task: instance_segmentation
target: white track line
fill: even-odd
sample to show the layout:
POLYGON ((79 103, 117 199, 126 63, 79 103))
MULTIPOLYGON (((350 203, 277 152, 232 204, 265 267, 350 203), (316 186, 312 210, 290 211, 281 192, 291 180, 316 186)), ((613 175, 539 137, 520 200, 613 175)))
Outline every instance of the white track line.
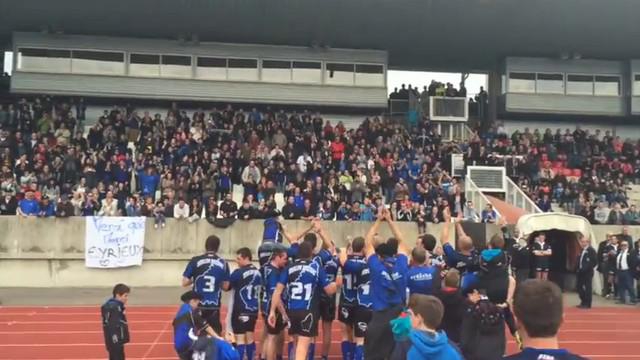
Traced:
MULTIPOLYGON (((159 342, 163 335, 167 330, 172 323, 173 322, 167 322, 160 333, 159 333, 154 341, 144 354, 142 358, 144 360, 146 360, 149 355, 156 345, 161 344, 160 342, 159 342)), ((173 345, 173 342, 169 344, 173 345)))
MULTIPOLYGON (((103 343, 63 343, 45 344, 40 343, 36 344, 0 344, 0 347, 90 347, 99 346, 103 347, 106 345, 103 343)), ((158 337, 155 342, 137 343, 133 342, 126 345, 127 346, 145 346, 166 345, 174 345, 174 342, 160 342, 160 337, 158 337)))

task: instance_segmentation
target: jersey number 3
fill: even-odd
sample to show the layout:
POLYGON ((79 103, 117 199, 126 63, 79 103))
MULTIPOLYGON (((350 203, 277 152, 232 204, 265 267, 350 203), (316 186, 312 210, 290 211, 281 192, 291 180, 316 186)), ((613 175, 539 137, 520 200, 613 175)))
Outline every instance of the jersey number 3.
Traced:
POLYGON ((216 278, 213 276, 205 275, 207 276, 203 276, 204 281, 204 285, 202 289, 203 292, 215 292, 215 286, 216 278))

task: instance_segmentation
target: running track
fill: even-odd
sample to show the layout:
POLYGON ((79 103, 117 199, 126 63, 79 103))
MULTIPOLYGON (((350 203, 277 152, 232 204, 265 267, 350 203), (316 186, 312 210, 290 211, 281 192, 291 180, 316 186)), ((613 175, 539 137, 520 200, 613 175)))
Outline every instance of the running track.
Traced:
MULTIPOLYGON (((0 307, 0 360, 102 360, 106 359, 98 306, 85 307, 0 307)), ((601 360, 628 359, 640 359, 640 313, 637 308, 599 308, 588 311, 569 308, 565 313, 565 320, 560 337, 562 345, 589 358, 601 360)), ((132 342, 126 348, 127 358, 131 360, 175 360, 172 344, 172 329, 171 322, 177 308, 164 306, 133 306, 128 308, 128 318, 131 332, 132 342)), ((340 334, 337 321, 333 328, 332 360, 340 360, 339 351, 340 334)), ((515 348, 514 343, 510 340, 508 352, 513 352, 515 348)), ((258 330, 263 327, 259 323, 258 330)))

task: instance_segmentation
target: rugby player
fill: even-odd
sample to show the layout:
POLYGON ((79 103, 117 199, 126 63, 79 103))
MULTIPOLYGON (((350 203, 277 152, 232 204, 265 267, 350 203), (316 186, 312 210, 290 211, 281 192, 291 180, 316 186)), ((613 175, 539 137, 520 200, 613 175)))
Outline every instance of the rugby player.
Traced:
POLYGON ((218 336, 209 325, 202 317, 199 307, 201 297, 195 291, 191 290, 184 293, 181 297, 182 304, 175 317, 172 324, 174 329, 174 347, 180 360, 192 360, 194 339, 203 334, 208 334, 209 336, 216 337, 218 336))
MULTIPOLYGON (((266 360, 282 360, 282 355, 277 356, 278 348, 282 350, 282 345, 278 340, 289 321, 282 301, 278 301, 273 307, 274 294, 278 285, 281 275, 284 271, 288 259, 286 250, 281 247, 275 247, 270 262, 264 266, 262 271, 265 294, 267 301, 265 305, 267 310, 275 309, 274 317, 273 321, 266 321, 265 326, 267 333, 265 341, 264 353, 266 360)), ((268 312, 266 314, 272 315, 268 312)))
POLYGON ((272 296, 268 322, 270 327, 276 327, 278 322, 276 311, 282 307, 282 296, 286 287, 287 308, 290 321, 289 334, 294 337, 295 357, 290 354, 290 358, 298 360, 306 360, 310 342, 317 334, 318 328, 317 323, 318 319, 319 293, 318 288, 323 289, 326 294, 331 295, 335 294, 336 290, 335 282, 330 282, 322 266, 312 259, 313 251, 310 242, 304 242, 299 245, 298 258, 281 273, 276 289, 272 296))
POLYGON ((252 255, 249 248, 243 247, 236 252, 236 260, 238 267, 230 276, 229 282, 230 287, 233 291, 233 301, 231 315, 231 328, 236 341, 236 347, 240 356, 240 360, 244 359, 245 352, 248 360, 253 360, 256 349, 256 345, 254 341, 254 332, 259 309, 259 294, 262 283, 262 277, 260 272, 252 263, 252 255))
POLYGON ((217 236, 211 235, 206 239, 205 246, 206 252, 202 255, 197 256, 192 258, 188 264, 183 274, 182 286, 186 287, 191 286, 194 291, 202 298, 201 302, 202 316, 213 329, 216 333, 221 334, 222 328, 220 317, 221 296, 222 290, 227 290, 229 287, 229 270, 228 263, 216 254, 220 245, 220 240, 217 236))
POLYGON ((430 265, 429 257, 427 251, 424 249, 416 247, 412 250, 411 257, 411 267, 409 268, 407 281, 408 289, 410 295, 414 294, 433 295, 441 288, 441 281, 440 270, 438 267, 430 265))

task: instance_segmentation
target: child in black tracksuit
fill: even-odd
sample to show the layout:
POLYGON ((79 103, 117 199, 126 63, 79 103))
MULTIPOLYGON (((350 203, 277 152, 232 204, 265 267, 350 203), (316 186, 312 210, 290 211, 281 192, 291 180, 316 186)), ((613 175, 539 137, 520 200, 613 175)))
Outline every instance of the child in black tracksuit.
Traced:
POLYGON ((466 310, 463 318, 460 343, 460 348, 466 360, 490 360, 501 359, 504 354, 506 349, 505 324, 503 312, 484 295, 474 289, 468 296, 470 304, 466 310))

